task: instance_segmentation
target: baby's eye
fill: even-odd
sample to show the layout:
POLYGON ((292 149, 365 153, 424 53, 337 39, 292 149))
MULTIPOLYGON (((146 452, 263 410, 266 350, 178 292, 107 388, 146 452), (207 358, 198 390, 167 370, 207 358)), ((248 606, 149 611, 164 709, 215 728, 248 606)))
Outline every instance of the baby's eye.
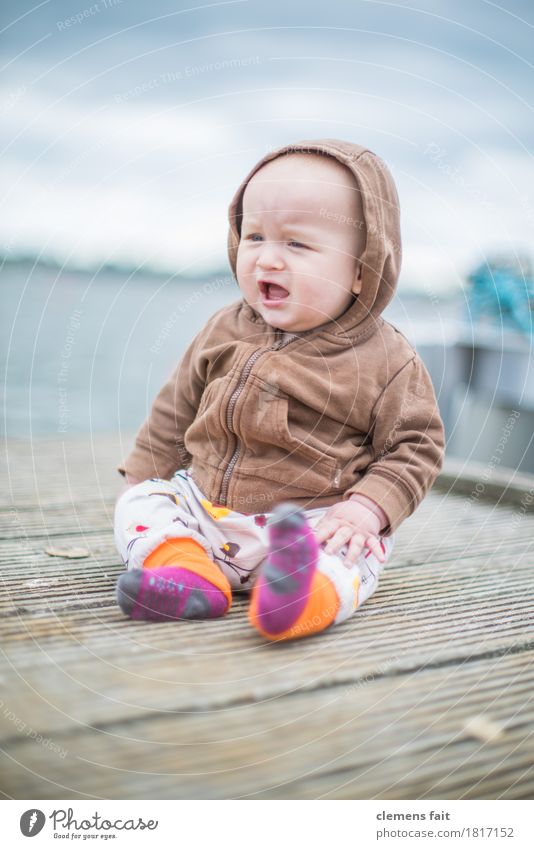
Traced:
POLYGON ((295 247, 302 247, 302 248, 306 247, 305 245, 295 240, 291 240, 289 243, 290 246, 295 247))
POLYGON ((246 238, 247 239, 254 242, 255 241, 261 240, 262 238, 261 234, 255 233, 254 233, 247 235, 246 238))

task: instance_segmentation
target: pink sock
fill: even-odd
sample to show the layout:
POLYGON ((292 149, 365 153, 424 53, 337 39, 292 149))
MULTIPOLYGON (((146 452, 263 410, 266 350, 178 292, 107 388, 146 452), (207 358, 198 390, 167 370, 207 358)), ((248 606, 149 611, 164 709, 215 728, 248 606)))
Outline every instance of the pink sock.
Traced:
POLYGON ((214 618, 224 615, 228 608, 228 601, 223 592, 206 579, 192 571, 178 566, 162 566, 150 569, 135 568, 120 575, 117 587, 117 601, 123 612, 133 620, 167 621, 181 619, 203 619, 214 618))
POLYGON ((256 597, 255 613, 259 625, 264 631, 274 634, 280 633, 291 627, 296 621, 306 605, 319 554, 319 549, 314 532, 309 525, 303 512, 290 503, 282 503, 276 507, 268 524, 269 542, 269 552, 253 590, 256 597))

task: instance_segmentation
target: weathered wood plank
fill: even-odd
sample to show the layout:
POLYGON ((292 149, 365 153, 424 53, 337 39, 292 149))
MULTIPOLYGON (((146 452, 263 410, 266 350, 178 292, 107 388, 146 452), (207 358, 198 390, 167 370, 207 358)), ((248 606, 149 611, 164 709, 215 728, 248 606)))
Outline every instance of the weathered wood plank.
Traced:
POLYGON ((5 453, 5 480, 0 503, 0 640, 2 644, 0 734, 4 743, 2 791, 17 798, 235 798, 373 798, 527 798, 534 785, 532 738, 533 577, 534 479, 492 470, 490 487, 487 468, 447 466, 431 494, 398 532, 394 554, 382 577, 378 592, 347 622, 316 637, 279 645, 266 643, 248 626, 246 595, 236 595, 231 613, 219 621, 154 624, 129 622, 114 603, 115 582, 123 567, 114 547, 112 529, 114 500, 121 483, 114 466, 125 453, 117 437, 70 438, 60 441, 8 442, 5 453), (462 729, 469 716, 485 712, 506 726, 502 738, 489 744, 471 739, 462 729), (43 552, 48 544, 86 546, 90 556, 77 560, 50 557, 43 552), (66 749, 64 759, 48 744, 23 736, 22 723, 66 749))
MULTIPOLYGON (((85 622, 80 620, 81 611, 67 607, 36 622, 34 631, 29 619, 20 641, 12 634, 5 648, 5 656, 15 672, 4 672, 5 688, 15 691, 9 703, 15 712, 49 730, 64 724, 64 713, 91 724, 122 716, 134 716, 144 709, 205 709, 210 705, 232 704, 257 694, 268 699, 292 690, 349 683, 367 675, 412 672, 430 665, 468 663, 474 656, 493 655, 523 650, 533 643, 534 600, 519 589, 507 596, 508 579, 496 566, 495 574, 464 588, 452 601, 453 582, 418 597, 401 599, 392 575, 383 574, 381 588, 350 620, 320 636, 284 645, 267 644, 247 625, 245 597, 237 601, 228 617, 211 622, 137 623, 126 621, 117 607, 84 610, 85 622), (46 638, 52 628, 55 642, 46 638), (149 681, 159 682, 155 688, 147 687, 149 681), (32 639, 32 650, 28 652, 27 639, 32 639)), ((417 569, 406 567, 406 571, 417 581, 417 569)), ((106 603, 104 592, 94 603, 106 603)), ((410 575, 403 575, 404 586, 409 585, 410 575)))
POLYGON ((442 471, 436 480, 435 488, 452 494, 472 496, 479 500, 502 506, 508 504, 519 506, 527 513, 532 513, 534 509, 534 476, 493 465, 461 460, 452 458, 447 458, 442 471))
POLYGON ((151 713, 135 720, 55 732, 49 739, 59 752, 15 733, 10 750, 14 761, 5 764, 5 789, 16 798, 27 792, 31 798, 245 798, 518 798, 531 788, 534 747, 532 738, 534 666, 533 653, 473 661, 470 665, 419 671, 416 677, 398 675, 374 678, 353 686, 340 685, 242 703, 229 708, 151 713), (482 713, 502 727, 502 737, 487 743, 476 739, 465 728, 470 719, 482 713))

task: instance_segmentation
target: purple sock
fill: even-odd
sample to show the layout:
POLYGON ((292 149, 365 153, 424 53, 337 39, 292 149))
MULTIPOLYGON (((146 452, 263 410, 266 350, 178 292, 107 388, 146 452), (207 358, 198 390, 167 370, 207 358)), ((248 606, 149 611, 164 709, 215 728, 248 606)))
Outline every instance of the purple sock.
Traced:
POLYGON ((303 512, 290 503, 282 503, 275 508, 268 524, 269 542, 269 552, 253 590, 257 597, 257 605, 256 612, 261 628, 271 634, 281 633, 293 625, 305 607, 319 554, 319 547, 313 530, 309 525, 303 512))
POLYGON ((181 619, 207 619, 222 616, 228 608, 228 600, 224 593, 216 586, 198 574, 185 568, 176 566, 161 566, 154 568, 135 568, 120 575, 117 585, 117 601, 124 613, 135 620, 167 621, 181 619))

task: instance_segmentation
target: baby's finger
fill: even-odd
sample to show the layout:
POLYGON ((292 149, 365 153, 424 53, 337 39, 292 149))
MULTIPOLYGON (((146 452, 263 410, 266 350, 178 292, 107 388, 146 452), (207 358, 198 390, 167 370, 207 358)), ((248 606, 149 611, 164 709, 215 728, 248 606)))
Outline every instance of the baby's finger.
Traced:
POLYGON ((367 548, 373 553, 380 562, 385 562, 385 557, 379 542, 378 538, 374 536, 367 537, 366 544, 367 548))
POLYGON ((353 529, 345 525, 339 528, 334 534, 328 542, 324 550, 327 554, 336 552, 334 551, 343 546, 351 537, 354 532, 353 529))
POLYGON ((353 566, 357 561, 363 550, 365 542, 364 536, 360 534, 353 534, 344 562, 347 567, 353 566))
POLYGON ((322 542, 334 534, 338 528, 340 523, 339 520, 333 519, 322 519, 315 528, 315 533, 318 544, 322 542))

